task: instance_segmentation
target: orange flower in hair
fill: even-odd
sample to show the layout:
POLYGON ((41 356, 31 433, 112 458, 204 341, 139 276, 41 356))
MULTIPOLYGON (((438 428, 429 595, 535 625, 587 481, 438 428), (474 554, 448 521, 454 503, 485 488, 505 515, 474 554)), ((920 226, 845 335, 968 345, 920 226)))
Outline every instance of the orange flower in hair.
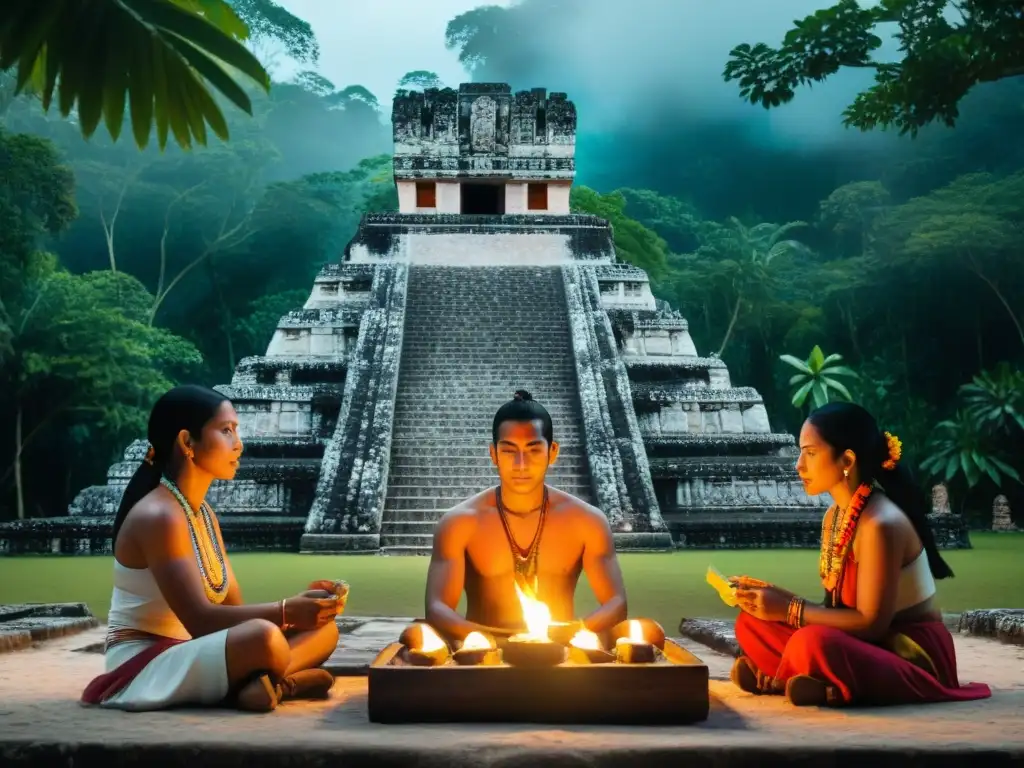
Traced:
POLYGON ((155 456, 155 450, 153 446, 149 444, 144 460, 144 462, 150 465, 153 465, 155 456))
POLYGON ((902 452, 902 444, 898 437, 887 431, 884 434, 887 443, 888 457, 882 464, 883 468, 890 471, 894 469, 901 458, 902 452))

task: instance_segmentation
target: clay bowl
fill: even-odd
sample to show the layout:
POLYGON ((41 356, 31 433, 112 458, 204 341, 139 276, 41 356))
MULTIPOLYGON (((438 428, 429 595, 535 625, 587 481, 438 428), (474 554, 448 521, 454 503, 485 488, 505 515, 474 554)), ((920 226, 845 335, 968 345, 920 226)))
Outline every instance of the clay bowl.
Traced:
POLYGON ((442 648, 437 650, 425 651, 413 648, 403 647, 398 656, 405 662, 413 666, 426 667, 441 666, 447 661, 449 656, 447 648, 442 648))
MULTIPOLYGON (((653 645, 660 650, 664 649, 666 636, 664 630, 659 623, 651 619, 641 618, 633 620, 640 622, 643 635, 644 641, 653 645)), ((632 620, 626 620, 614 626, 611 631, 611 639, 613 647, 618 638, 628 638, 630 635, 630 629, 629 622, 632 620)))
POLYGON ((398 640, 404 647, 400 655, 403 660, 415 666, 435 666, 445 663, 451 655, 450 647, 442 640, 441 648, 430 650, 423 650, 425 633, 436 632, 426 624, 420 623, 415 623, 405 627, 398 640))
POLYGON ((510 666, 523 667, 549 667, 559 665, 565 661, 567 650, 565 646, 555 642, 527 642, 510 640, 503 648, 502 655, 504 662, 510 666))

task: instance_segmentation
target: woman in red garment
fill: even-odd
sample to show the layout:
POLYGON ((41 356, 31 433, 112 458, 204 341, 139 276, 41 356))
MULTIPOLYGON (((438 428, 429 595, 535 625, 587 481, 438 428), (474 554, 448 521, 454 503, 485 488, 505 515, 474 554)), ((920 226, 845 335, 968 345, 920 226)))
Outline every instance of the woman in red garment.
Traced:
POLYGON ((926 498, 901 462, 901 444, 895 436, 880 431, 873 417, 857 404, 833 403, 813 411, 800 430, 798 471, 808 494, 829 493, 834 502, 823 518, 819 570, 825 592, 823 604, 812 604, 781 588, 743 576, 732 578, 741 612, 736 623, 736 636, 743 653, 735 662, 730 679, 740 688, 754 694, 785 694, 794 705, 898 704, 982 699, 992 694, 985 684, 959 685, 952 635, 945 626, 935 600, 935 580, 954 575, 939 553, 927 520, 926 498))

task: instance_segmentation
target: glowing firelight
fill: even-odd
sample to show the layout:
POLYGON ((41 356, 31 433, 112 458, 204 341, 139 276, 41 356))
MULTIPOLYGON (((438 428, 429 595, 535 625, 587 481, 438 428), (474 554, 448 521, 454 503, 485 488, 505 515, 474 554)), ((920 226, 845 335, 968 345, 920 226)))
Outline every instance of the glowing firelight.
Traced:
POLYGON ((479 650, 491 648, 491 644, 487 638, 481 633, 477 631, 473 631, 467 635, 461 647, 462 650, 479 650))
POLYGON ((437 651, 445 647, 445 643, 437 633, 428 625, 422 624, 422 644, 420 650, 426 652, 432 652, 437 651))
POLYGON ((629 637, 621 637, 616 641, 616 645, 629 643, 630 644, 646 644, 647 642, 644 636, 643 629, 641 622, 635 619, 629 621, 629 637))
POLYGON ((515 638, 528 641, 550 641, 548 632, 551 621, 550 610, 545 604, 526 595, 516 582, 515 590, 522 607, 523 615, 528 632, 515 638))
POLYGON ((630 642, 637 643, 642 643, 646 642, 643 632, 643 629, 640 621, 634 619, 629 621, 629 628, 630 632, 629 637, 630 642))
POLYGON ((580 629, 571 639, 570 644, 575 647, 586 650, 601 650, 601 646, 599 638, 597 634, 591 631, 584 629, 580 629))

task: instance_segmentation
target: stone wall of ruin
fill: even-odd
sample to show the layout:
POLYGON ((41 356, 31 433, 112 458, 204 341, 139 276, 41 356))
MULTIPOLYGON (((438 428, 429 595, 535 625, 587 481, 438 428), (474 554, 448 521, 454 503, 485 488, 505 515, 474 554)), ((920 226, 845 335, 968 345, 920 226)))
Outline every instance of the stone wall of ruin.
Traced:
POLYGON ((574 155, 577 117, 575 105, 564 94, 538 89, 513 93, 507 84, 465 83, 457 90, 449 88, 420 91, 398 91, 393 102, 394 171, 396 180, 471 177, 572 180, 575 172, 574 155))

